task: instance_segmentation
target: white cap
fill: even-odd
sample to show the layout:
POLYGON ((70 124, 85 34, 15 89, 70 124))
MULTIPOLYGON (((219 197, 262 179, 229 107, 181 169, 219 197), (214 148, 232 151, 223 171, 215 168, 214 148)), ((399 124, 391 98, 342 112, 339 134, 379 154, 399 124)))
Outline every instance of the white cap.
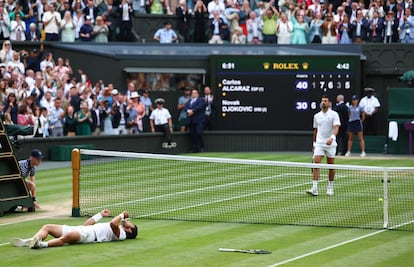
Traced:
POLYGON ((137 98, 141 96, 137 93, 139 92, 135 92, 135 91, 131 93, 130 99, 137 98))
POLYGON ((119 94, 118 90, 117 89, 113 89, 111 92, 112 95, 116 95, 119 94))

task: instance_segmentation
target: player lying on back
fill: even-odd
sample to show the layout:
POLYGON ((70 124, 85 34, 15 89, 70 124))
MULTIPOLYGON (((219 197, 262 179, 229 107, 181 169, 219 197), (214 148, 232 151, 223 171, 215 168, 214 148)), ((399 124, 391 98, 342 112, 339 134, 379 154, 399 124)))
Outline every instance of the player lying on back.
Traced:
POLYGON ((33 238, 23 239, 18 238, 11 240, 11 244, 21 247, 23 246, 27 246, 34 249, 41 248, 61 246, 65 244, 73 244, 117 241, 121 241, 127 239, 135 239, 138 233, 138 229, 136 225, 126 220, 129 212, 125 211, 113 218, 110 222, 102 223, 97 222, 103 218, 110 216, 110 211, 105 209, 88 219, 83 225, 75 226, 52 224, 44 224, 39 231, 35 234, 33 238), (55 238, 48 241, 45 241, 49 235, 53 236, 55 238))

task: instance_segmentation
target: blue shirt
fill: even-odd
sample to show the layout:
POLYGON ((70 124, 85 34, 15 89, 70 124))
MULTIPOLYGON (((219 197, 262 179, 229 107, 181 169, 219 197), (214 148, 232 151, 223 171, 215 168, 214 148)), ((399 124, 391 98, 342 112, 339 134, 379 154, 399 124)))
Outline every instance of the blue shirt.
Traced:
POLYGON ((30 166, 30 160, 28 159, 24 159, 26 160, 20 160, 18 163, 21 171, 21 175, 25 180, 29 175, 30 177, 35 176, 35 168, 30 166))
POLYGON ((349 111, 349 122, 360 120, 361 116, 361 114, 363 111, 363 109, 359 106, 354 107, 356 106, 351 105, 348 109, 349 111))
POLYGON ((177 37, 176 33, 171 29, 168 30, 164 28, 157 30, 156 34, 154 35, 160 38, 160 43, 172 43, 174 39, 178 38, 177 37))

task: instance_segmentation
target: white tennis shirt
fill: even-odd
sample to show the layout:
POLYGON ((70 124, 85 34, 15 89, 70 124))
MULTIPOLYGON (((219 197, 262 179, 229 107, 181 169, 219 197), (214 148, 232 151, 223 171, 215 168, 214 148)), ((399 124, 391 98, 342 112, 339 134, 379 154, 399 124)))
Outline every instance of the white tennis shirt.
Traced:
MULTIPOLYGON (((327 141, 333 134, 333 130, 335 125, 341 126, 340 119, 338 113, 332 110, 333 109, 329 109, 325 112, 321 111, 314 115, 313 124, 313 128, 317 128, 316 144, 319 145, 325 145, 327 141)), ((336 146, 336 140, 334 140, 334 142, 330 145, 332 146, 336 146)))

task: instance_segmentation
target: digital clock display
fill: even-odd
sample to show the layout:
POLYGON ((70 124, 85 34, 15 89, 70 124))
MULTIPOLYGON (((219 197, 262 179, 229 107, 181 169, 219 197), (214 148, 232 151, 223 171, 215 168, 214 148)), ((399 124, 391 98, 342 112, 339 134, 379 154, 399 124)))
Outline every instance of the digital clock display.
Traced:
POLYGON ((216 130, 312 130, 313 115, 320 111, 320 102, 322 94, 327 94, 335 106, 336 95, 343 94, 346 102, 350 101, 353 94, 360 91, 360 60, 359 55, 340 55, 330 56, 319 55, 316 56, 214 56, 211 63, 212 69, 212 86, 214 90, 216 111, 216 130))

